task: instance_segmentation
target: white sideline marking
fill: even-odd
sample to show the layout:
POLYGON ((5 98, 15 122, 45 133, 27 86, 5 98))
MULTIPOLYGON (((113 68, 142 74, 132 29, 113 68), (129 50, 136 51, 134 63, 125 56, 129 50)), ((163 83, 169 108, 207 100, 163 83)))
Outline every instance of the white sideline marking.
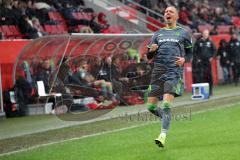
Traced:
POLYGON ((39 148, 55 144, 62 143, 70 141, 78 140, 83 139, 90 137, 92 137, 106 134, 111 133, 113 133, 126 130, 136 128, 147 125, 159 122, 160 121, 155 121, 157 122, 150 122, 138 125, 134 125, 129 127, 126 127, 118 129, 107 131, 105 131, 101 132, 88 135, 85 135, 80 137, 76 137, 68 139, 62 140, 57 141, 44 144, 36 145, 28 148, 22 149, 15 151, 8 152, 0 154, 0 157, 14 154, 22 152, 24 152, 39 148))

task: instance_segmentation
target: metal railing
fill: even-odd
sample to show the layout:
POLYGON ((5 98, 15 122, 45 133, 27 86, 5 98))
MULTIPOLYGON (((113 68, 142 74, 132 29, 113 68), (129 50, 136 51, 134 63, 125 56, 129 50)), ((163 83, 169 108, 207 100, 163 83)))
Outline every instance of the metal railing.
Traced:
MULTIPOLYGON (((161 18, 162 21, 163 19, 163 21, 160 22, 164 23, 164 18, 165 17, 161 14, 156 12, 155 11, 144 6, 139 4, 140 3, 137 3, 131 0, 123 0, 122 3, 126 5, 127 4, 127 2, 132 4, 140 8, 145 10, 146 11, 146 15, 149 16, 152 14, 153 15, 159 18, 161 18)), ((127 5, 127 6, 132 7, 128 5, 127 5)))
MULTIPOLYGON (((148 21, 147 19, 146 21, 146 15, 138 11, 137 13, 139 14, 134 14, 123 8, 121 7, 129 7, 130 9, 134 9, 132 8, 131 7, 120 2, 117 4, 118 3, 114 3, 114 1, 102 0, 91 0, 91 2, 97 4, 99 2, 100 2, 104 3, 110 7, 115 7, 119 10, 123 12, 127 12, 130 16, 132 16, 136 17, 136 19, 143 23, 147 25, 150 25, 158 29, 162 28, 161 27, 153 23, 148 21)), ((145 28, 148 30, 150 30, 147 27, 145 28)))

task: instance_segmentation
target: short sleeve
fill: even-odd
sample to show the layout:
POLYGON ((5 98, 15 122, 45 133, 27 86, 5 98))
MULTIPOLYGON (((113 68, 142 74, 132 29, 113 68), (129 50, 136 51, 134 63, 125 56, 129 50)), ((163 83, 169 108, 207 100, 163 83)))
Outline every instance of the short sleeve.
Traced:
POLYGON ((156 31, 150 40, 149 45, 148 43, 148 47, 149 49, 152 44, 157 44, 157 33, 156 31))

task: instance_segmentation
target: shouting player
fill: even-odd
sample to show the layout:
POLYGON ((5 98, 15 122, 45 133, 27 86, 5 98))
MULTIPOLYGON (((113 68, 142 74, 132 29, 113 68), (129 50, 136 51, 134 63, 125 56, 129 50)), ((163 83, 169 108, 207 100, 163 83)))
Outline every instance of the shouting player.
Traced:
POLYGON ((160 147, 164 147, 167 131, 168 131, 171 119, 171 107, 175 96, 181 96, 183 89, 183 66, 186 61, 190 61, 192 56, 192 43, 190 34, 184 29, 178 26, 177 25, 178 16, 178 12, 176 8, 172 6, 165 8, 164 18, 166 23, 166 27, 160 29, 159 31, 155 32, 148 47, 149 49, 147 55, 148 59, 153 59, 154 65, 151 77, 151 83, 149 87, 148 100, 148 110, 155 115, 162 118, 162 125, 161 132, 159 136, 154 142, 160 147), (162 109, 159 107, 157 107, 158 98, 163 96, 162 109))

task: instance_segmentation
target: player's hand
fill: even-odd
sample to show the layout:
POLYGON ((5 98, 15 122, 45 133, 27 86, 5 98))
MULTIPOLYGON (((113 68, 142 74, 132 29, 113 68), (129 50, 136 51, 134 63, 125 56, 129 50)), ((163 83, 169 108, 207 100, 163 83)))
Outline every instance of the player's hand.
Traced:
POLYGON ((182 66, 183 66, 185 62, 185 58, 183 57, 177 57, 176 64, 176 65, 181 67, 182 66))
POLYGON ((156 44, 151 44, 153 45, 149 46, 149 52, 154 52, 158 49, 158 45, 156 44))

